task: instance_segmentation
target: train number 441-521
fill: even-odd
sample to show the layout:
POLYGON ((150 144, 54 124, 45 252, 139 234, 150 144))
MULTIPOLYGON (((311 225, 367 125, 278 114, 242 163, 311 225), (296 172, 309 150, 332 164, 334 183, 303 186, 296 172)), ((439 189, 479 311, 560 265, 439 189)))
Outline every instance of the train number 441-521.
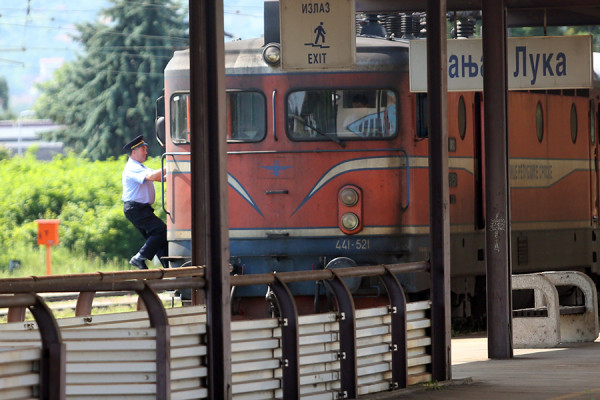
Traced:
POLYGON ((370 239, 339 239, 336 243, 336 249, 343 250, 366 250, 370 248, 370 239))

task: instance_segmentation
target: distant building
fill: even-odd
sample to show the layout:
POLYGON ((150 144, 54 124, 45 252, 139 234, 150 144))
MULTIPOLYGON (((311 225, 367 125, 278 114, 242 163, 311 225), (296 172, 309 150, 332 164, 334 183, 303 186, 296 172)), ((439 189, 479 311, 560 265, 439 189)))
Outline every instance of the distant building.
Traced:
POLYGON ((51 160, 55 154, 64 154, 63 144, 60 142, 48 142, 40 140, 40 134, 44 132, 48 132, 62 127, 53 123, 49 120, 28 120, 17 121, 0 121, 0 146, 4 146, 12 151, 13 155, 24 154, 29 147, 33 145, 38 146, 37 155, 37 159, 42 160, 51 160))

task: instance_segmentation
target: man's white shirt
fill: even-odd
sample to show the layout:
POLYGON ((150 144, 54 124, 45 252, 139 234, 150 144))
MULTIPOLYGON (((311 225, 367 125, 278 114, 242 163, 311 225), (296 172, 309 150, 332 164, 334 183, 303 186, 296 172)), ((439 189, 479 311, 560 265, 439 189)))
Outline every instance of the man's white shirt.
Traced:
POLYGON ((131 158, 129 158, 123 172, 122 177, 123 192, 122 199, 123 202, 129 201, 133 201, 141 203, 153 204, 155 200, 155 192, 153 182, 145 179, 149 172, 152 172, 153 170, 136 161, 131 158))

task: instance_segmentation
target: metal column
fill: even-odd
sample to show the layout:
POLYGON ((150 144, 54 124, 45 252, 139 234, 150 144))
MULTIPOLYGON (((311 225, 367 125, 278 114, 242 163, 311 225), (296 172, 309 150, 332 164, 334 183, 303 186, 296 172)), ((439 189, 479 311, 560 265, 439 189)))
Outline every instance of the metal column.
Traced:
POLYGON ((192 196, 192 265, 206 265, 206 289, 208 353, 208 378, 209 398, 215 400, 231 399, 231 321, 229 291, 229 275, 228 264, 229 254, 226 170, 224 37, 223 16, 223 0, 189 0, 190 33, 191 162, 192 196))
POLYGON ((510 214, 509 201, 507 113, 506 10, 503 0, 483 0, 482 5, 482 14, 483 22, 482 31, 483 41, 484 94, 485 164, 486 250, 487 280, 487 307, 488 357, 500 359, 513 358, 512 339, 512 317, 510 239, 510 214))
POLYGON ((432 336, 432 378, 437 381, 444 381, 451 378, 450 335, 450 243, 448 172, 447 67, 446 0, 427 0, 427 63, 428 95, 429 113, 428 118, 429 136, 430 198, 431 264, 432 336))

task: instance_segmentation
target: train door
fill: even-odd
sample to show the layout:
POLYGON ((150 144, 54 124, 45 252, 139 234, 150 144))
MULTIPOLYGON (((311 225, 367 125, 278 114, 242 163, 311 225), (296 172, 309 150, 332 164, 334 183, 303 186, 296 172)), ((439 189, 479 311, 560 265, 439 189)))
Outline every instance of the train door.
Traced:
POLYGON ((169 244, 169 261, 171 267, 185 266, 191 259, 191 216, 192 212, 191 201, 190 114, 189 92, 185 89, 178 91, 165 91, 169 97, 165 99, 165 107, 168 118, 165 122, 166 127, 165 146, 166 150, 161 159, 161 164, 167 166, 167 176, 166 185, 162 189, 162 206, 167 216, 167 237, 169 244))

